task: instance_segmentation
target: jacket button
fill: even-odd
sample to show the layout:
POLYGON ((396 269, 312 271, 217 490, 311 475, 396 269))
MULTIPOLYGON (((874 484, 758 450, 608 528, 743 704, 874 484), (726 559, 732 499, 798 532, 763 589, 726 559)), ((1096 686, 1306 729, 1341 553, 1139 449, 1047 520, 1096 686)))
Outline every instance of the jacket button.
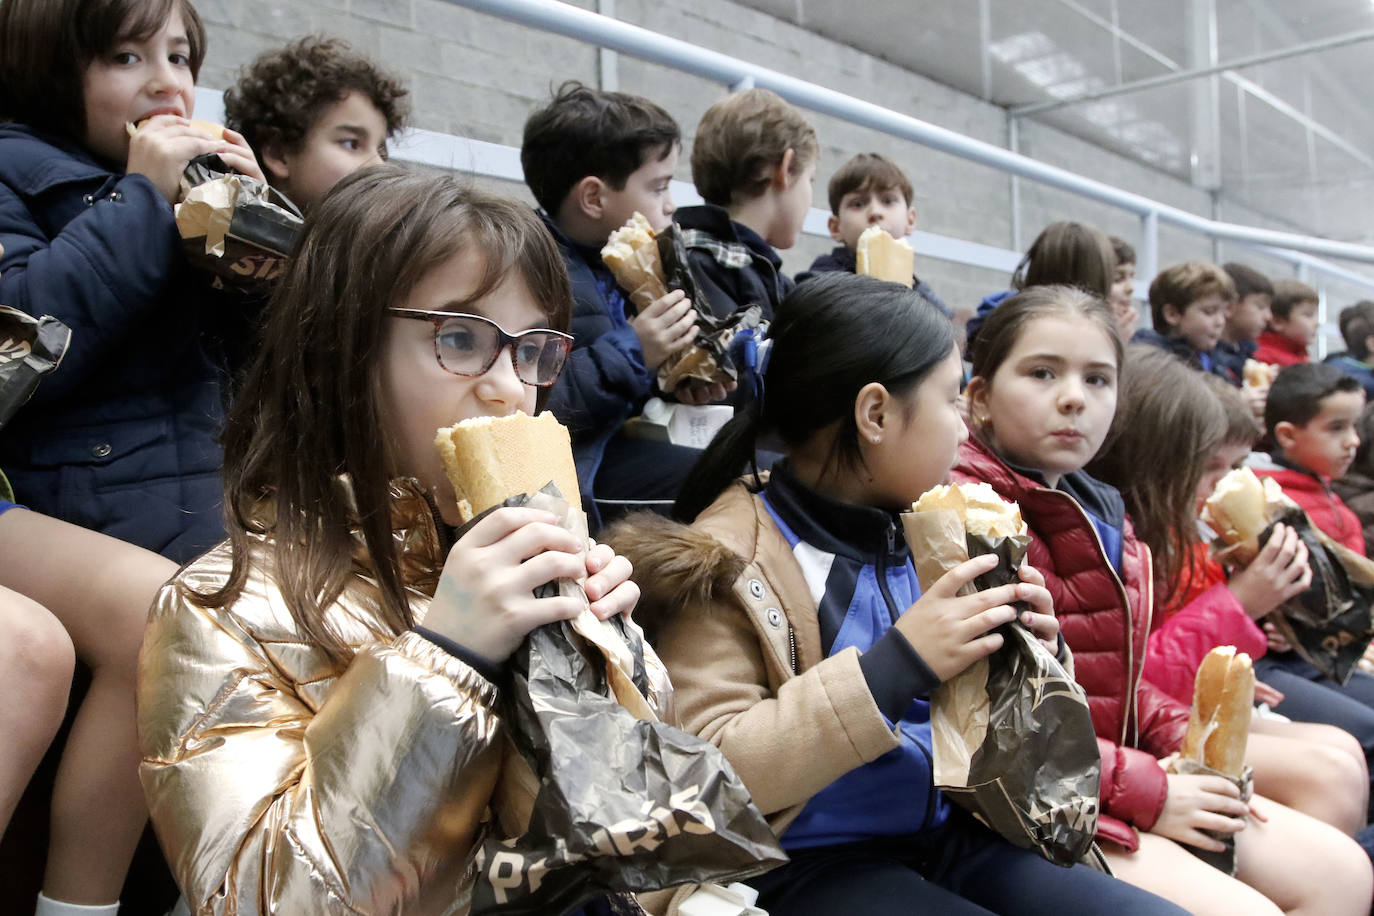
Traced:
POLYGON ((783 620, 781 612, 776 608, 768 608, 765 613, 767 621, 772 628, 777 629, 781 628, 783 620))
POLYGON ((102 459, 108 457, 112 451, 112 446, 108 443, 99 443, 91 448, 91 452, 94 457, 98 459, 102 459))
POLYGON ((760 580, 756 579, 749 579, 747 585, 749 592, 755 599, 763 599, 765 592, 764 587, 760 580))
POLYGON ((108 201, 115 202, 119 201, 122 197, 121 192, 117 191, 113 191, 109 196, 108 201))
POLYGON ((95 198, 93 194, 85 194, 82 199, 87 206, 91 206, 95 202, 95 198))

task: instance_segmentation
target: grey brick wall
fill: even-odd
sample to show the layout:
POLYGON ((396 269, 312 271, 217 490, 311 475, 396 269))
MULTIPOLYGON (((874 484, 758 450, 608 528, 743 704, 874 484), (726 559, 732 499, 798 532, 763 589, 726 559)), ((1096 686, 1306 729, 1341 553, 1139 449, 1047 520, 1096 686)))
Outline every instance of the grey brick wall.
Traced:
MULTIPOLYGON (((219 89, 231 84, 236 69, 262 50, 309 31, 340 35, 388 65, 412 86, 416 127, 517 146, 524 119, 558 82, 571 77, 595 85, 598 78, 597 52, 587 45, 520 26, 439 0, 196 0, 210 30, 210 50, 201 85, 219 89)), ((1002 109, 770 16, 726 0, 618 0, 617 15, 624 20, 833 88, 995 144, 1006 145, 1007 121, 1002 109)), ((826 208, 825 185, 832 170, 857 151, 879 151, 901 163, 914 181, 921 229, 1001 247, 1012 247, 1011 181, 1002 173, 825 117, 812 116, 822 147, 815 205, 826 208)), ((1203 215, 1212 214, 1212 197, 1172 177, 1041 124, 1027 123, 1021 129, 1021 150, 1028 155, 1203 215)), ((621 56, 618 70, 619 88, 652 97, 680 120, 688 149, 700 115, 726 89, 681 73, 621 56)), ((1135 242, 1140 238, 1137 218, 1065 193, 1022 181, 1022 244, 1028 244, 1043 225, 1055 219, 1079 219, 1135 242)), ((972 308, 985 293, 1005 287, 1007 278, 999 273, 931 260, 917 269, 954 306, 972 308)), ((1310 233, 1310 212, 1261 214, 1222 200, 1222 218, 1310 233)), ((1160 236, 1160 263, 1213 255, 1211 243, 1195 235, 1166 228, 1160 236)), ((784 257, 788 271, 801 270, 829 246, 825 240, 806 238, 784 257)), ((1222 246, 1221 257, 1244 258, 1258 268, 1289 276, 1291 268, 1235 246, 1222 246)), ((1328 288, 1337 309, 1359 293, 1334 282, 1328 288)), ((491 183, 528 200, 523 188, 505 183, 491 183)), ((691 180, 686 154, 678 177, 691 180)), ((576 5, 594 9, 596 0, 577 0, 576 5)))

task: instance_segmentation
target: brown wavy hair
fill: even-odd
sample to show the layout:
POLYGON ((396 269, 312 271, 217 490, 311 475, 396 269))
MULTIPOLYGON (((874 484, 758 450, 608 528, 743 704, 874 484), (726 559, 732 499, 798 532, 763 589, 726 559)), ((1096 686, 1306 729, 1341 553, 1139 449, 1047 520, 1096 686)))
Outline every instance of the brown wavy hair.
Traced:
POLYGON ((240 71, 236 84, 224 93, 226 125, 242 134, 256 153, 271 145, 283 153, 297 150, 325 108, 342 100, 351 91, 366 97, 384 118, 388 139, 405 126, 409 113, 408 90, 403 83, 340 39, 313 35, 263 53, 240 71))
POLYGON ((313 214, 268 307, 263 345, 228 418, 223 438, 226 524, 233 555, 232 575, 220 590, 194 596, 200 603, 220 607, 233 603, 244 585, 254 541, 263 536, 269 540, 276 583, 294 619, 318 646, 338 660, 347 656, 347 647, 325 622, 327 608, 340 596, 350 574, 354 527, 360 530, 376 571, 383 623, 395 633, 413 625, 392 533, 388 482, 399 472, 390 447, 381 376, 389 307, 402 304, 427 273, 468 248, 481 252, 483 272, 472 298, 484 296, 515 270, 544 311, 549 328, 567 330, 571 307, 568 274, 552 239, 529 206, 477 190, 456 177, 387 165, 365 168, 347 176, 313 214), (336 478, 346 473, 352 481, 353 506, 336 478))
POLYGON ((1090 474, 1120 490, 1137 535, 1150 549, 1154 558, 1156 607, 1169 607, 1189 586, 1192 547, 1198 542, 1195 511, 1196 492, 1210 456, 1228 440, 1228 413, 1204 376, 1164 350, 1137 344, 1128 348, 1116 412, 1106 448, 1086 467, 1090 474))

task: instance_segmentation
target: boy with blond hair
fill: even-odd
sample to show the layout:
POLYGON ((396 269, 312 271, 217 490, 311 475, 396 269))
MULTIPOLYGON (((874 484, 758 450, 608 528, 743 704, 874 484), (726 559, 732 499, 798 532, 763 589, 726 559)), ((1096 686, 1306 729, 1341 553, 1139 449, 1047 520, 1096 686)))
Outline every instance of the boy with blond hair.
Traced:
MULTIPOLYGON (((797 276, 798 283, 818 274, 837 271, 856 272, 856 255, 859 236, 870 227, 877 226, 898 240, 907 237, 916 228, 917 216, 911 182, 893 161, 877 153, 861 153, 848 160, 831 178, 828 187, 828 197, 831 210, 828 226, 832 239, 840 244, 829 253, 816 258, 808 271, 797 276)), ((953 313, 928 284, 913 274, 913 288, 928 302, 948 316, 953 313)))
POLYGON ((1229 307, 1235 296, 1235 287, 1226 273, 1214 264, 1200 261, 1191 261, 1172 266, 1161 272, 1150 285, 1149 292, 1153 328, 1143 328, 1135 334, 1133 341, 1159 347, 1174 354, 1195 368, 1218 375, 1234 385, 1240 384, 1216 358, 1214 352, 1221 337, 1229 307))
POLYGON ((1281 279, 1274 282, 1274 291, 1268 328, 1258 337, 1258 346, 1254 358, 1259 361, 1280 366, 1287 366, 1310 361, 1308 350, 1316 335, 1318 326, 1319 296, 1316 290, 1306 284, 1293 280, 1281 279))
POLYGON ((777 250, 794 246, 811 205, 819 148, 815 132, 799 111, 770 90, 754 89, 732 94, 709 108, 698 126, 691 157, 692 177, 705 205, 678 209, 675 219, 683 229, 693 273, 714 314, 723 318, 752 303, 760 304, 768 320, 793 284, 781 271, 782 262, 777 250))

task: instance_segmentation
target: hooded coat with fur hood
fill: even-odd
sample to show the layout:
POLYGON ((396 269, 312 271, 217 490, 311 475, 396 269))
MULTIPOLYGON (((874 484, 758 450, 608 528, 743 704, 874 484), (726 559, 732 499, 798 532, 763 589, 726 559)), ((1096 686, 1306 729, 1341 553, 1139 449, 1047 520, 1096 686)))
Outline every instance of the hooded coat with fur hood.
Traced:
POLYGON ((607 540, 634 564, 643 595, 636 615, 673 677, 676 715, 680 726, 720 747, 780 837, 810 799, 844 775, 899 747, 899 737, 878 708, 853 647, 825 657, 814 599, 789 545, 758 496, 737 483, 726 491, 689 527, 644 514, 612 528, 607 540))

